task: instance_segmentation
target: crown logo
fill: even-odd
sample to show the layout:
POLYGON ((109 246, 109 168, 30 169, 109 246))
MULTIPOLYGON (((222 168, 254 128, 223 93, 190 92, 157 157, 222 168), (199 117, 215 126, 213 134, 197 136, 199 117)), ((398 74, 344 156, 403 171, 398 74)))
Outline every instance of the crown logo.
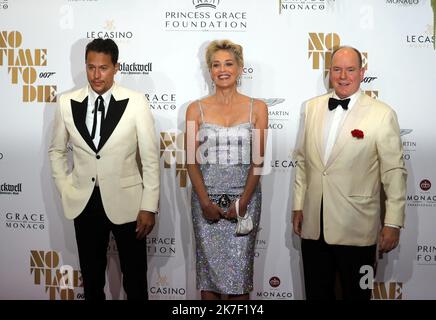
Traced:
POLYGON ((106 20, 105 23, 104 29, 108 30, 109 31, 114 31, 115 29, 115 20, 106 20))
POLYGON ((216 8, 220 1, 218 0, 193 0, 192 2, 196 9, 200 8, 207 7, 211 8, 216 9, 216 8))

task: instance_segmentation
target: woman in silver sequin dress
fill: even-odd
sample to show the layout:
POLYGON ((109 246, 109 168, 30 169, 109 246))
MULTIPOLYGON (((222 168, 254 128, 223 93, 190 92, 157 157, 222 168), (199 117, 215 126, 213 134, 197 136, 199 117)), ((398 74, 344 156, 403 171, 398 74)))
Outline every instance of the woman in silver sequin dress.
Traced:
POLYGON ((187 167, 193 187, 192 200, 192 215, 196 244, 197 288, 201 290, 201 299, 249 299, 249 293, 253 288, 253 272, 255 240, 261 212, 261 191, 259 180, 263 164, 263 156, 268 117, 267 107, 264 102, 240 94, 237 90, 237 82, 242 73, 243 63, 242 47, 227 40, 212 41, 206 52, 206 59, 215 90, 214 94, 190 104, 186 114, 187 167), (247 236, 235 236, 236 220, 235 200, 239 197, 239 215, 252 217, 254 228, 247 236))

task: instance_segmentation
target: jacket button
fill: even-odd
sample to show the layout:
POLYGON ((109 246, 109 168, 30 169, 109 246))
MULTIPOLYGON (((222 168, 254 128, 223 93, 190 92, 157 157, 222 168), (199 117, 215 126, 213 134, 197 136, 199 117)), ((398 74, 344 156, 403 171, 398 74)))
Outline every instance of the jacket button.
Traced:
POLYGON ((100 155, 97 155, 96 158, 99 159, 100 159, 100 155))
POLYGON ((323 172, 323 175, 326 176, 328 174, 325 172, 323 172))
POLYGON ((91 180, 93 181, 91 182, 95 182, 95 178, 93 176, 91 180))

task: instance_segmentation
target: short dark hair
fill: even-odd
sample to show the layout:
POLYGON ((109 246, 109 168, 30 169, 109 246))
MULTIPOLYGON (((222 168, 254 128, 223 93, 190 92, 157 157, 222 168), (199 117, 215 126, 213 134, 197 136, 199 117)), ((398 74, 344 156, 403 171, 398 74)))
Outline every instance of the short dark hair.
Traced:
POLYGON ((101 53, 110 54, 113 65, 117 64, 118 60, 119 52, 117 44, 111 39, 107 38, 108 39, 96 38, 87 44, 86 48, 85 57, 85 61, 86 61, 88 53, 89 52, 91 51, 101 53))
POLYGON ((349 46, 341 46, 337 48, 333 51, 331 58, 331 61, 333 61, 333 58, 336 53, 340 50, 343 49, 348 49, 352 50, 357 54, 358 58, 359 67, 362 68, 362 64, 363 64, 361 52, 357 49, 353 47, 349 46))

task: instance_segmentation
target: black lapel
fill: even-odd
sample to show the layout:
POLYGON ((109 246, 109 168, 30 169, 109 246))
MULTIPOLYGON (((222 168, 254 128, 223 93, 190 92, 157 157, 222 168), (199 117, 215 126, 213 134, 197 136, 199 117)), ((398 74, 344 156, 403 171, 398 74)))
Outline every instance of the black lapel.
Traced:
POLYGON ((127 99, 116 101, 112 95, 108 108, 108 111, 103 124, 102 128, 102 132, 100 140, 98 147, 99 152, 111 135, 121 118, 125 110, 128 103, 129 99, 127 99))
POLYGON ((71 108, 75 126, 81 135, 82 137, 92 150, 97 151, 86 126, 86 116, 88 104, 88 96, 81 102, 79 102, 71 99, 71 108))

